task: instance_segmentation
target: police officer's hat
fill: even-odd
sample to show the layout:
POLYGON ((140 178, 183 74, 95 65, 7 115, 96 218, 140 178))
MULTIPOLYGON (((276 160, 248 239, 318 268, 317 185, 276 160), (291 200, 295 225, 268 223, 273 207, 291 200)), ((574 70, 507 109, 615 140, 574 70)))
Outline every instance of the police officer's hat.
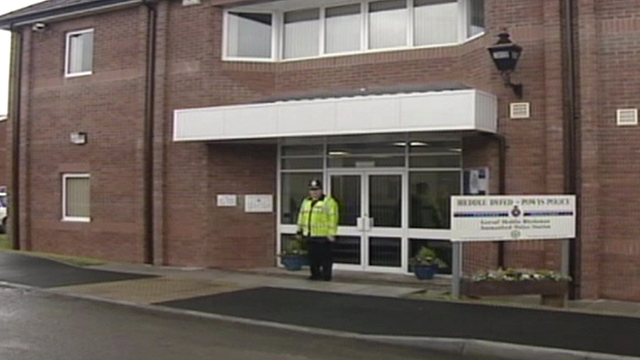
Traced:
POLYGON ((321 181, 317 179, 314 179, 310 181, 308 186, 310 190, 313 190, 322 189, 322 183, 321 181))

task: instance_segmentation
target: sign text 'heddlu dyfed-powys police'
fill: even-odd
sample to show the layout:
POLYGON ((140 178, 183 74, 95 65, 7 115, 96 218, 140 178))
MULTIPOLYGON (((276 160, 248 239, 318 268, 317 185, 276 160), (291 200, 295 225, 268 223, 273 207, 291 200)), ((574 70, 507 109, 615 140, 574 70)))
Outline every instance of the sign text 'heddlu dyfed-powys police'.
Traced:
POLYGON ((574 195, 542 195, 538 196, 452 196, 451 201, 451 241, 489 241, 512 240, 566 239, 575 237, 575 216, 576 208, 574 195))

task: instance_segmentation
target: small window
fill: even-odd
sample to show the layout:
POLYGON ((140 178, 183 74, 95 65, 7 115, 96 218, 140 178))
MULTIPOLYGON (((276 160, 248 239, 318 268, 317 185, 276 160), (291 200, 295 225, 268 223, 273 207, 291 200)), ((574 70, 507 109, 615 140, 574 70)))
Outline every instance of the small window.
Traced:
POLYGON ((90 221, 90 178, 89 174, 63 174, 63 220, 68 221, 90 221))
POLYGON ((484 6, 484 0, 469 0, 469 23, 468 36, 471 37, 484 33, 485 29, 484 6))
POLYGON ((369 49, 376 49, 407 46, 407 4, 405 0, 384 0, 369 3, 369 49))
POLYGON ((93 67, 93 29, 69 33, 67 34, 66 53, 66 69, 65 74, 68 76, 73 76, 88 75, 92 73, 93 67))
POLYGON ((303 10, 293 11, 284 13, 284 59, 318 56, 319 52, 320 13, 318 9, 307 9, 303 10))
POLYGON ((414 45, 419 46, 449 44, 458 42, 458 31, 459 27, 458 20, 459 12, 457 0, 414 0, 414 45))
POLYGON ((327 8, 325 18, 325 53, 331 53, 352 52, 361 50, 362 17, 360 4, 354 4, 327 8))
POLYGON ((244 58, 263 59, 272 60, 273 15, 268 13, 228 12, 227 17, 227 56, 234 58, 244 58))

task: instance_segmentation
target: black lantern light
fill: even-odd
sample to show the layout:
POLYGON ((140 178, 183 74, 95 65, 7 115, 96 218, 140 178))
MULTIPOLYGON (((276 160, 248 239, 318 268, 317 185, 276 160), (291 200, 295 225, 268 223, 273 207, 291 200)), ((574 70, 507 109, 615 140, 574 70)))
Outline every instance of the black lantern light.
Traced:
POLYGON ((506 86, 511 87, 518 98, 522 98, 523 94, 523 84, 515 84, 511 82, 511 74, 515 69, 518 61, 522 52, 522 47, 514 43, 510 40, 510 36, 505 30, 499 35, 499 39, 496 44, 488 48, 492 59, 498 69, 501 73, 506 86))

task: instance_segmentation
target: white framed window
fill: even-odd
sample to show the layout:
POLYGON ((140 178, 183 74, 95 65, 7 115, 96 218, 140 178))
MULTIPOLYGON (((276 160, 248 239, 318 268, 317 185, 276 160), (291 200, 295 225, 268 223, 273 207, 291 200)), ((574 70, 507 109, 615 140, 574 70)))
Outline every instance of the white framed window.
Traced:
POLYGON ((363 32, 362 25, 362 7, 360 3, 333 7, 327 7, 325 11, 325 53, 328 54, 354 52, 361 50, 362 36, 363 32))
POLYGON ((407 19, 408 9, 406 0, 382 0, 368 3, 368 48, 373 49, 407 47, 407 19))
POLYGON ((63 174, 62 179, 62 221, 69 221, 88 222, 91 220, 90 215, 90 174, 75 174, 63 174))
POLYGON ((484 1, 485 0, 469 0, 467 4, 468 8, 467 10, 468 18, 467 25, 468 23, 467 36, 469 38, 478 36, 484 33, 485 29, 484 1))
POLYGON ((228 11, 225 15, 225 54, 227 58, 238 59, 272 60, 274 51, 274 14, 266 12, 242 12, 228 11))
POLYGON ((459 40, 459 23, 457 20, 460 10, 457 0, 414 0, 414 46, 423 46, 443 44, 456 44, 459 40))
POLYGON ((484 34, 484 0, 368 0, 352 1, 318 0, 313 8, 297 6, 302 2, 275 1, 242 6, 224 10, 223 60, 240 61, 287 61, 350 54, 430 47, 458 45, 484 34))
POLYGON ((284 49, 283 54, 284 59, 318 56, 320 52, 319 48, 320 30, 320 9, 316 8, 314 9, 306 9, 287 12, 284 13, 283 40, 284 49))
POLYGON ((65 74, 68 77, 88 75, 92 74, 93 68, 94 29, 88 29, 84 30, 67 33, 66 38, 65 74))

